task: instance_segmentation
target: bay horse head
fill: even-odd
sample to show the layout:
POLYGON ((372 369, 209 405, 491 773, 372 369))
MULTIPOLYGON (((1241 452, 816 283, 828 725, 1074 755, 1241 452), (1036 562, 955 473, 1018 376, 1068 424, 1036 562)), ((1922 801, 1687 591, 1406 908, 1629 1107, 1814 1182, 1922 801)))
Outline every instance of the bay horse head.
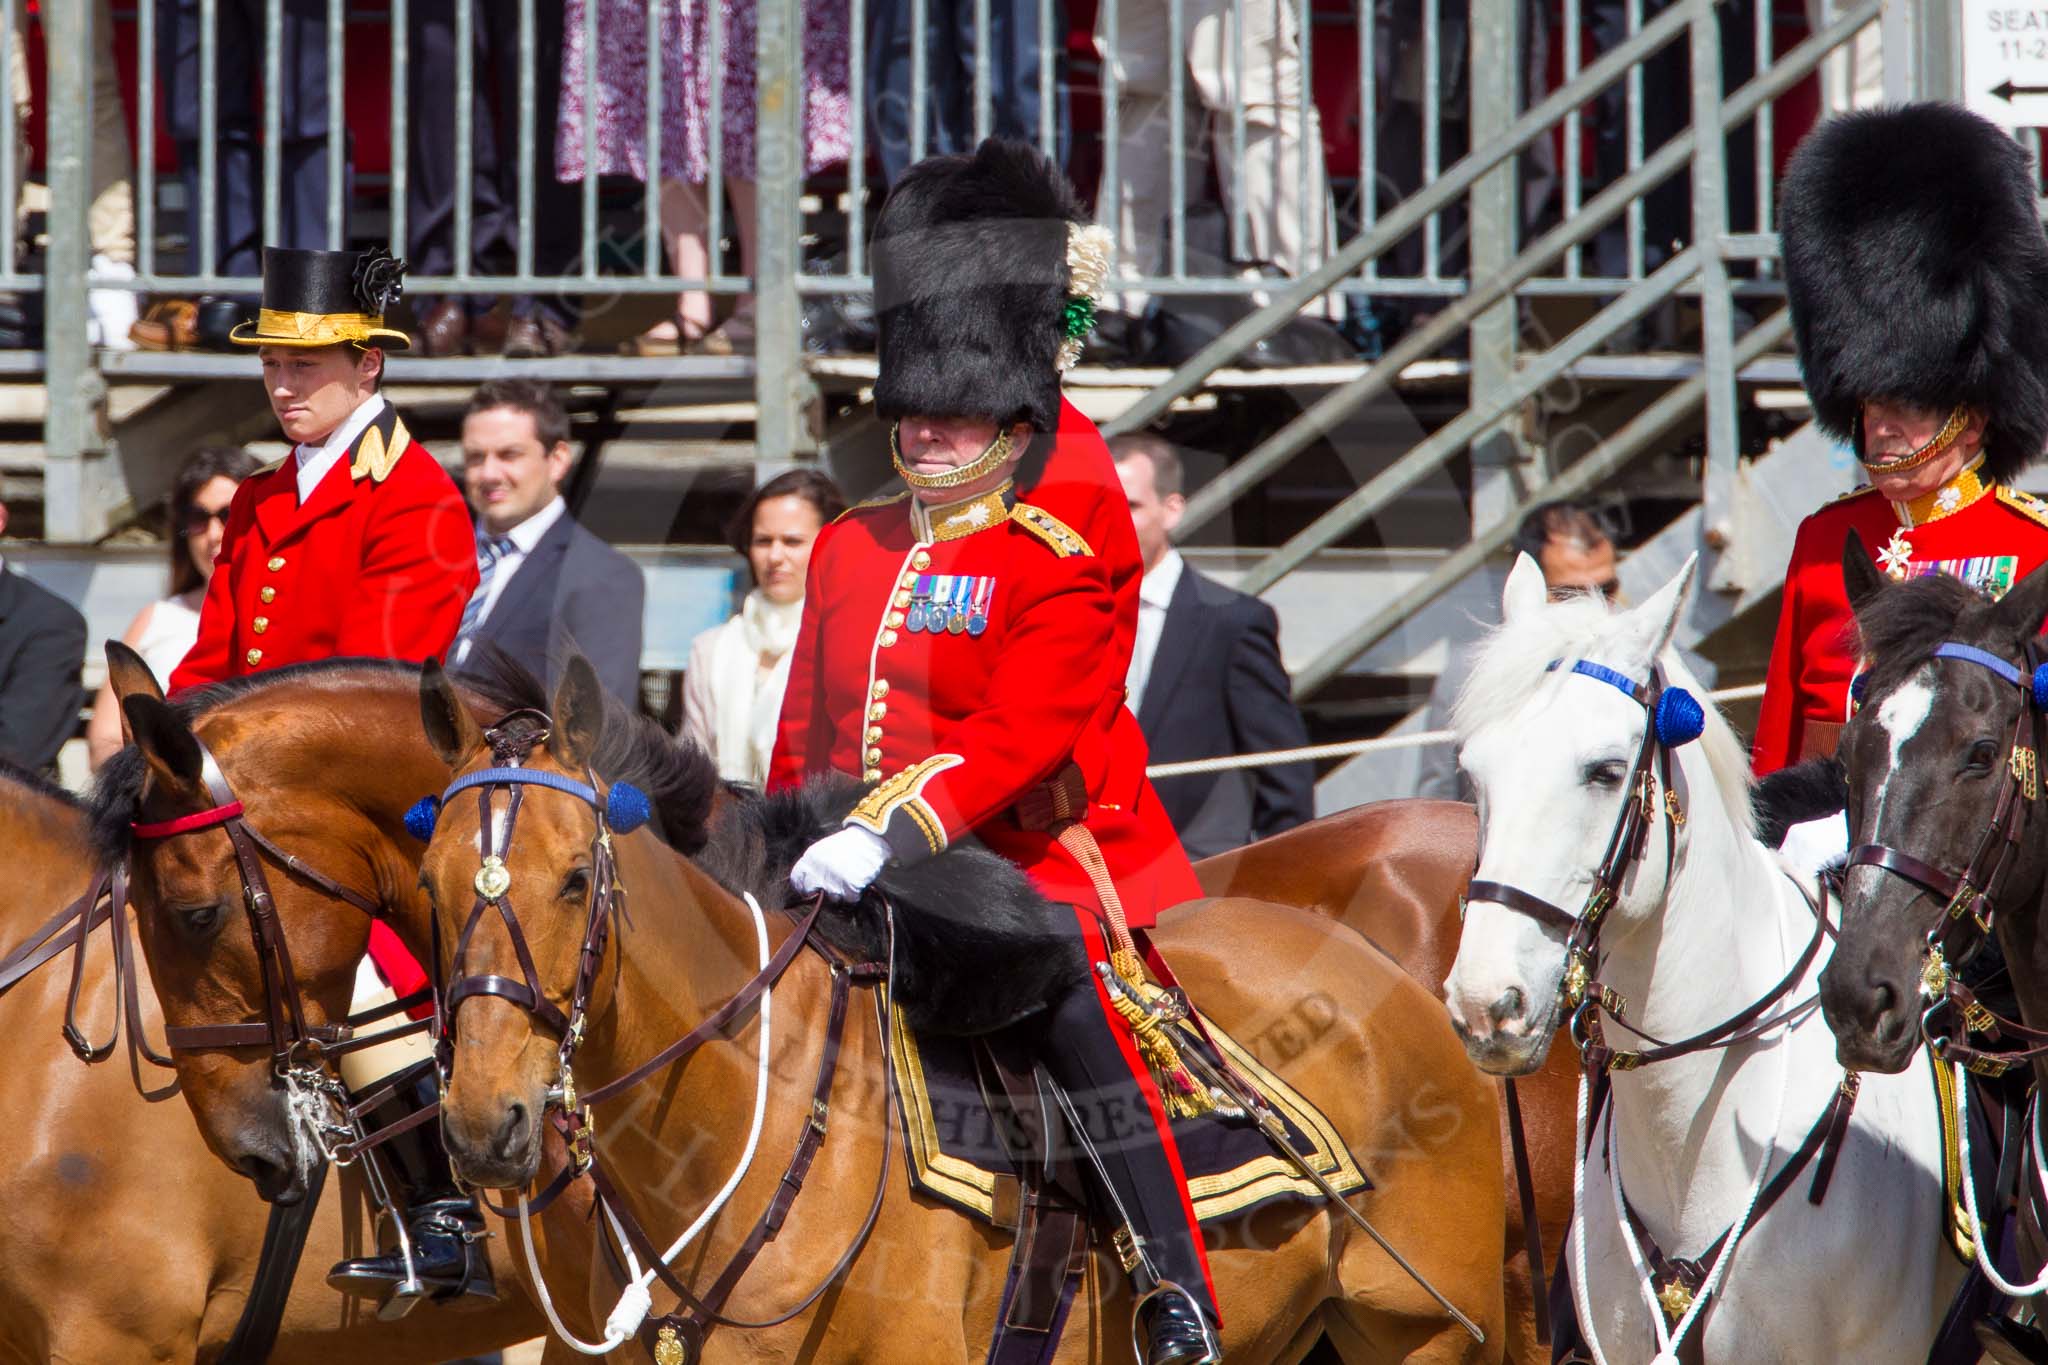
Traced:
POLYGON ((1844 550, 1845 579, 1868 670, 1855 689, 1860 699, 1837 747, 1848 780, 1850 845, 1840 942, 1820 980, 1822 1006, 1844 1067, 1890 1073, 1904 1070, 1921 1040, 1921 1013, 1940 993, 1946 971, 1972 954, 1994 926, 2006 950, 2023 1005, 2044 971, 2033 963, 2039 892, 2048 869, 2048 829, 2038 826, 2041 711, 2036 695, 2037 639, 2048 611, 2048 567, 2035 569, 1996 601, 1944 573, 1893 585, 1874 565, 1860 540, 1852 535, 1844 550))
POLYGON ((1526 1075, 1542 1065, 1566 1003, 1605 950, 1659 922, 1674 875, 1691 849, 1712 848, 1749 833, 1746 772, 1739 744, 1720 717, 1696 701, 1695 685, 1669 642, 1694 576, 1693 561, 1639 607, 1611 611, 1595 597, 1552 602, 1536 562, 1524 554, 1509 575, 1503 597, 1503 622, 1482 641, 1455 709, 1461 763, 1478 793, 1481 851, 1467 900, 1458 954, 1444 987, 1452 1021, 1474 1063, 1492 1074, 1526 1075))
POLYGON ((96 837, 104 856, 127 860, 139 934, 165 1018, 182 1091, 211 1150, 276 1203, 297 1201, 322 1154, 280 1075, 280 1053, 314 1065, 319 1044, 348 1015, 374 914, 426 918, 415 880, 419 842, 406 833, 400 817, 421 788, 445 782, 446 768, 418 734, 415 669, 369 659, 302 665, 223 683, 168 701, 140 658, 120 644, 109 644, 109 672, 132 746, 102 769, 94 801, 96 837))

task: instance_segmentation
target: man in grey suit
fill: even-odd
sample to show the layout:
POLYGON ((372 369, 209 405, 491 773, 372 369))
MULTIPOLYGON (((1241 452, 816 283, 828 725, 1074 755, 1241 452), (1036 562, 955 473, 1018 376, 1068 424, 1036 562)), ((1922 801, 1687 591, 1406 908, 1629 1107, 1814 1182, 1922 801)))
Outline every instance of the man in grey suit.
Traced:
POLYGON ((470 660, 481 643, 493 644, 552 685, 572 650, 587 656, 608 692, 630 707, 637 707, 644 582, 637 565, 579 525, 569 513, 559 489, 573 462, 566 413, 546 386, 530 380, 491 380, 477 389, 465 411, 462 427, 465 494, 477 519, 479 584, 462 618, 451 660, 458 668, 470 660))

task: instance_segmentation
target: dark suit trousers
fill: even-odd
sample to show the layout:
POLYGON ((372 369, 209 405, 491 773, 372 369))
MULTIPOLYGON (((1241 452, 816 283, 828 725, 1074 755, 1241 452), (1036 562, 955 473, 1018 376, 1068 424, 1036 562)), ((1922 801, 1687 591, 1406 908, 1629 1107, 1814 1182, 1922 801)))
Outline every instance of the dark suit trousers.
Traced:
MULTIPOLYGON (((1062 45, 1066 28, 1065 0, 1052 0, 1049 29, 1041 29, 1039 0, 989 0, 990 134, 1038 145, 1043 104, 1040 93, 1041 49, 1049 43, 1055 55, 1053 81, 1055 159, 1065 167, 1071 138, 1062 45)), ((925 11, 926 95, 926 155, 972 152, 975 144, 975 0, 927 0, 925 11)), ((912 162, 913 0, 870 0, 866 60, 869 117, 887 181, 892 185, 912 162)))
MULTIPOLYGON (((264 0, 218 0, 216 52, 216 261, 200 262, 201 29, 199 0, 157 0, 158 78, 163 87, 168 130, 176 146, 186 203, 191 206, 188 269, 249 276, 259 275, 263 228, 261 83, 264 71, 264 0)), ((330 243, 327 234, 326 153, 328 130, 325 0, 282 0, 280 26, 281 45, 279 239, 267 245, 303 248, 340 247, 346 245, 349 174, 344 172, 343 242, 330 243)))
MULTIPOLYGON (((456 274, 454 226, 458 188, 455 177, 457 66, 454 0, 412 0, 408 13, 408 96, 411 112, 407 199, 408 256, 413 270, 424 276, 456 274)), ((518 210, 519 28, 517 4, 475 4, 472 9, 473 64, 471 259, 480 270, 509 271, 516 267, 519 232, 518 210)), ((580 206, 577 187, 560 183, 554 169, 555 111, 558 107, 563 36, 563 0, 537 0, 534 11, 533 263, 536 273, 553 274, 579 269, 580 206)), ((572 327, 582 312, 576 298, 551 293, 515 301, 514 316, 549 316, 572 327)), ((472 312, 488 311, 491 299, 470 299, 472 312)))

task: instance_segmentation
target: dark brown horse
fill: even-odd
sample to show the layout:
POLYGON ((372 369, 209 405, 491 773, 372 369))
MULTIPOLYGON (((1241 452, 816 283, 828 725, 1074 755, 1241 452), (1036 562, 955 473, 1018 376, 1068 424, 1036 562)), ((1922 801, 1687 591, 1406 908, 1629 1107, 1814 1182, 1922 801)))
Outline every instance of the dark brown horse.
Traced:
MULTIPOLYGON (((0 1069, 0 1106, 9 1116, 8 1160, 0 1164, 0 1207, 7 1209, 6 1236, 0 1236, 0 1362, 203 1360, 215 1359, 235 1329, 256 1270, 268 1209, 243 1180, 210 1156, 186 1106, 163 1090, 168 1078, 144 1064, 139 1080, 123 1047, 99 1064, 82 1064, 60 1035, 70 974, 69 954, 43 966, 0 998, 0 1035, 8 1039, 7 1065, 0 1069)), ((327 1362, 356 1358, 425 1363, 490 1350, 536 1335, 540 1319, 511 1282, 502 1308, 485 1316, 424 1312, 390 1325, 326 1287, 323 1273, 336 1258, 360 1253, 369 1228, 360 1187, 351 1173, 327 1183, 271 1357, 275 1362, 327 1362)), ((7 890, 0 897, 0 948, 10 948, 84 890, 95 866, 86 810, 69 796, 34 779, 0 772, 0 846, 8 850, 7 890)), ((83 1025, 95 1043, 105 1042, 114 1023, 112 949, 104 927, 93 934, 82 983, 83 1025)), ((163 1021, 146 979, 139 993, 143 1028, 160 1046, 163 1021)))
MULTIPOLYGON (((1460 899, 1477 859, 1477 814, 1471 805, 1448 801, 1396 800, 1358 806, 1194 865, 1205 891, 1214 896, 1244 895, 1331 915, 1382 949, 1434 995, 1439 995, 1460 942, 1460 899)), ((1577 1070, 1575 1049, 1554 1045, 1540 1070, 1517 1081, 1544 1252, 1544 1275, 1555 1267, 1570 1215, 1577 1070)), ((1502 1156, 1509 1195, 1504 1249, 1509 1358, 1521 1362, 1547 1361, 1549 1348, 1537 1341, 1531 1269, 1503 1106, 1502 1156)))
MULTIPOLYGON (((1485 1327, 1487 1342, 1477 1343, 1375 1245, 1329 1208, 1273 1207, 1209 1235, 1226 1355, 1234 1361, 1292 1360, 1322 1331, 1346 1360, 1496 1360, 1501 1352, 1501 1184, 1492 1093, 1463 1060, 1440 1007, 1390 960, 1324 918, 1252 900, 1225 899, 1180 906, 1154 936, 1206 1013, 1238 1038, 1258 1040, 1313 1003, 1301 1048, 1268 1058, 1277 1074, 1319 1103, 1375 1182, 1358 1203, 1438 1288, 1485 1327)), ((595 900, 611 941, 597 971, 577 1060, 584 1088, 624 1074, 703 1022, 751 976, 759 936, 788 937, 786 920, 766 931, 738 896, 648 831, 597 841, 593 808, 573 794, 527 783, 515 827, 501 802, 487 831, 480 801, 466 797, 445 807, 421 865, 445 945, 464 944, 463 973, 533 984, 555 1010, 568 1011, 592 905, 614 859, 631 915, 595 900), (476 900, 516 886, 521 939, 494 919, 466 934, 476 900)), ((984 1353, 1009 1252, 981 1229, 889 1181, 870 1238, 862 1227, 888 1144, 886 1116, 860 1123, 885 1085, 884 1042, 872 1025, 848 1030, 831 1101, 855 1115, 822 1150, 783 1233, 755 1258, 731 1309, 746 1318, 766 1318, 845 1266, 839 1289, 778 1327, 711 1338, 736 1356, 876 1360, 914 1343, 920 1360, 969 1360, 984 1353)), ((733 1025, 733 1045, 704 1048, 647 1080, 638 1112, 622 1125, 600 1115, 600 1165, 645 1225, 671 1230, 714 1201, 740 1156, 758 1099, 753 1056, 775 1058, 760 1151, 771 1155, 745 1169, 731 1207, 690 1251, 682 1276, 701 1285, 732 1259, 813 1115, 810 1085, 825 1046, 830 972, 821 957, 799 953, 773 993, 774 1034, 756 1014, 733 1025)), ((455 1168, 479 1184, 518 1190, 540 1175, 548 1094, 562 1080, 561 1035, 504 990, 452 999, 454 1047, 442 1121, 455 1168)), ((544 743, 519 756, 525 770, 576 780, 705 761, 654 736, 607 752, 603 693, 580 658, 567 668, 544 743)), ((1076 1301, 1061 1358, 1121 1357, 1130 1308, 1122 1278, 1105 1257, 1076 1301)), ((432 669, 421 686, 430 737, 459 776, 500 762, 465 701, 432 669)), ((575 1238, 550 1239, 541 1268, 557 1295, 603 1300, 618 1287, 575 1238)))

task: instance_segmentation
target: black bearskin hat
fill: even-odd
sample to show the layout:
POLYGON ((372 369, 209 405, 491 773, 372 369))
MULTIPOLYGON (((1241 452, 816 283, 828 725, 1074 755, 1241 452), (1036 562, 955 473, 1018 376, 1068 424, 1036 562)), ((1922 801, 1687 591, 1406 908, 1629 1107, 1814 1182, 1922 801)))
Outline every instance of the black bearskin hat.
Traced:
POLYGON ((1964 403, 1986 418, 1985 469, 1989 476, 2006 481, 2039 456, 2048 442, 2048 241, 2037 213, 2035 188, 2025 152, 1997 127, 1957 106, 1925 103, 1841 115, 1823 123, 1799 146, 1782 182, 1780 223, 1786 281, 1800 363, 1818 424, 1860 451, 1860 408, 1867 399, 1887 398, 1942 412, 1964 403))
POLYGON ((876 410, 885 419, 921 416, 985 418, 1005 428, 1022 421, 1040 432, 1054 432, 1060 415, 1060 353, 1068 335, 1070 292, 1077 286, 1069 266, 1070 230, 1087 221, 1075 192, 1055 165, 1025 144, 990 138, 971 155, 934 155, 909 168, 892 188, 877 218, 872 251, 880 369, 874 391, 876 410))

